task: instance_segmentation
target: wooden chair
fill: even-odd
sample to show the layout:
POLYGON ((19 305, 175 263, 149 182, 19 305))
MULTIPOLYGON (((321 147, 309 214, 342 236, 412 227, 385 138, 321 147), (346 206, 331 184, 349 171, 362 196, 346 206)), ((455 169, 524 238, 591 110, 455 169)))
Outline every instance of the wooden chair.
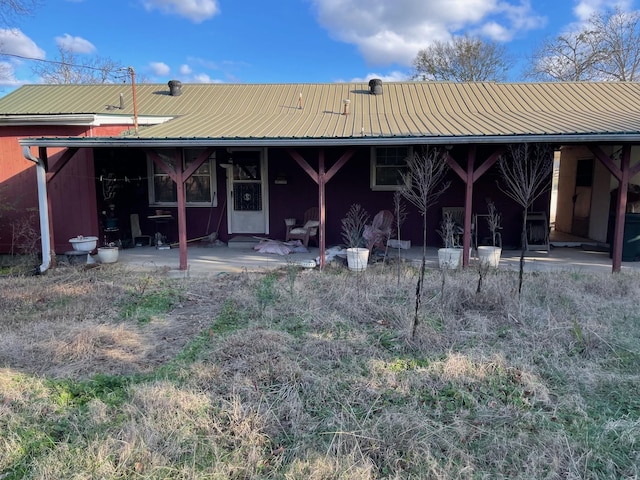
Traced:
POLYGON ((367 242, 367 247, 370 251, 375 247, 384 249, 389 238, 390 238, 394 219, 394 215, 388 210, 380 210, 374 217, 371 225, 366 225, 363 234, 363 236, 367 242))
POLYGON ((296 240, 296 239, 301 240, 304 246, 308 248, 309 241, 314 240, 317 246, 318 241, 319 211, 317 207, 311 207, 305 212, 302 225, 291 225, 287 224, 287 229, 285 241, 296 240))

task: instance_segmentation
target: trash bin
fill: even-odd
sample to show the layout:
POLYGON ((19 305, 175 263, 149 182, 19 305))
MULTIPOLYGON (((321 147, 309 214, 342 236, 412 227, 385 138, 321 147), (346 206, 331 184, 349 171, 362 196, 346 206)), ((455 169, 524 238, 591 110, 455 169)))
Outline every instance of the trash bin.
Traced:
MULTIPOLYGON (((640 261, 640 214, 636 213, 627 213, 625 216, 625 225, 623 238, 622 261, 640 261)), ((612 257, 613 247, 613 233, 610 243, 610 257, 612 257)), ((613 226, 615 223, 615 218, 614 221, 609 224, 613 226)), ((609 228, 612 233, 614 228, 609 228)))

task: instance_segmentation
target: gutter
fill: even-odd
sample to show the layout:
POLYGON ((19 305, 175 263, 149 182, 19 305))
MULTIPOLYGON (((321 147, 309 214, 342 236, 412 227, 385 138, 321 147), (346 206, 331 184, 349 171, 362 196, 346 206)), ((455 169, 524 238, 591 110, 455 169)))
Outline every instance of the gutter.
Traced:
POLYGON ((107 137, 59 137, 23 138, 18 141, 23 146, 54 147, 75 147, 79 148, 96 147, 136 147, 140 148, 159 147, 215 146, 224 147, 232 146, 291 147, 345 146, 396 145, 449 145, 470 144, 545 143, 569 144, 600 143, 640 143, 640 132, 620 132, 614 133, 550 134, 450 136, 403 136, 381 137, 371 136, 330 138, 326 137, 316 138, 307 137, 301 138, 248 137, 173 138, 107 137))
POLYGON ((33 156, 28 146, 23 146, 23 154, 26 159, 35 163, 36 167, 38 194, 38 198, 41 234, 42 258, 42 263, 39 268, 40 273, 43 273, 51 267, 52 259, 51 253, 50 230, 49 214, 47 196, 46 173, 46 166, 42 160, 37 157, 33 156))

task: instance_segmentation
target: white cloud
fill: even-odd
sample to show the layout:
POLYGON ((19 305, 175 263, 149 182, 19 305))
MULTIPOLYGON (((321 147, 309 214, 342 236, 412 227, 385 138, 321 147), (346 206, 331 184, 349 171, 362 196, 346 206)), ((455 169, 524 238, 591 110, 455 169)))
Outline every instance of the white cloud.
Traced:
POLYGON ((16 79, 14 66, 9 62, 0 62, 0 86, 7 87, 13 87, 21 85, 26 82, 16 79))
POLYGON ((573 10, 574 14, 580 22, 584 22, 591 16, 594 14, 610 8, 618 7, 622 9, 623 11, 630 10, 632 6, 632 0, 575 0, 575 6, 573 10))
POLYGON ((181 64, 179 71, 181 75, 189 75, 192 73, 192 69, 189 65, 185 64, 183 64, 182 66, 181 64))
POLYGON ((474 31, 496 40, 507 41, 522 32, 541 27, 545 21, 544 17, 535 13, 528 0, 396 0, 392 2, 388 0, 312 0, 320 23, 337 40, 356 45, 368 63, 374 65, 395 64, 410 65, 417 52, 436 40, 445 41, 462 31, 474 31))
POLYGON ((96 47, 92 43, 85 39, 81 37, 75 37, 66 33, 62 36, 55 37, 56 44, 60 47, 68 51, 76 53, 85 54, 93 53, 96 49, 96 47))
POLYGON ((218 0, 143 0, 144 7, 149 11, 157 9, 166 14, 177 15, 184 17, 196 23, 200 23, 216 15, 219 11, 218 0))
POLYGON ((373 78, 380 79, 384 82, 399 82, 406 81, 410 79, 410 75, 408 73, 399 71, 393 71, 384 75, 377 73, 368 73, 364 78, 360 78, 356 77, 348 81, 350 82, 357 83, 366 83, 373 78))
POLYGON ((159 76, 168 76, 171 70, 169 66, 163 62, 150 62, 149 66, 152 71, 153 74, 159 76))
POLYGON ((199 74, 195 74, 191 80, 195 83, 214 83, 214 79, 213 81, 210 76, 206 74, 201 73, 199 74))
POLYGON ((35 42, 28 37, 20 30, 15 28, 13 29, 0 29, 0 45, 3 53, 22 56, 33 59, 45 59, 45 52, 37 46, 35 42))

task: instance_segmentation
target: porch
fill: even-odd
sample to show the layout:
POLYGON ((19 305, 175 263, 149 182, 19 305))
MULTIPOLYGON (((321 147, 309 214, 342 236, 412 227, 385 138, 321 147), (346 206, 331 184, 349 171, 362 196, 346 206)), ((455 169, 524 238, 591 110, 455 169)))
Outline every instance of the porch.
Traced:
MULTIPOLYGON (((188 247, 188 270, 179 271, 180 261, 180 249, 157 250, 153 247, 139 247, 121 250, 118 263, 139 271, 151 271, 166 270, 169 275, 177 277, 186 276, 211 276, 226 273, 237 273, 245 271, 265 271, 277 269, 292 265, 300 265, 303 261, 314 260, 319 256, 319 248, 310 248, 308 253, 296 253, 285 256, 258 252, 249 247, 235 248, 220 246, 209 247, 194 245, 188 247)), ((585 246, 551 248, 550 252, 540 251, 531 251, 526 254, 525 272, 562 270, 583 271, 598 273, 611 273, 611 259, 607 250, 585 246)), ((520 250, 504 250, 500 262, 500 270, 518 271, 520 250)), ((422 254, 422 247, 414 247, 400 252, 401 258, 415 266, 419 266, 422 254)), ((431 269, 438 269, 437 248, 427 248, 427 266, 431 269)), ((640 262, 622 262, 622 271, 640 270, 640 262)), ((399 252, 395 249, 388 252, 389 258, 397 258, 399 252)), ((470 269, 475 265, 476 260, 472 252, 470 269)), ((381 265, 382 258, 378 258, 377 265, 381 265)), ((371 264, 369 268, 380 268, 371 264)))

